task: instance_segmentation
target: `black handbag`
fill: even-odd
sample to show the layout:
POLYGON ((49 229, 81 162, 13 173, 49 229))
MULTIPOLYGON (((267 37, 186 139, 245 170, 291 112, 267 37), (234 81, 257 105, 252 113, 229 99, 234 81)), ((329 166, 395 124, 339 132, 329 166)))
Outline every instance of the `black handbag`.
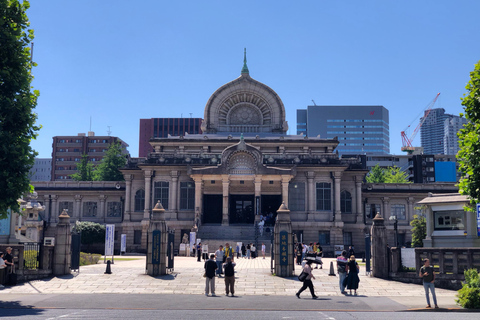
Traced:
POLYGON ((300 275, 298 276, 298 280, 302 282, 304 282, 308 276, 308 273, 307 273, 303 271, 302 271, 300 275))

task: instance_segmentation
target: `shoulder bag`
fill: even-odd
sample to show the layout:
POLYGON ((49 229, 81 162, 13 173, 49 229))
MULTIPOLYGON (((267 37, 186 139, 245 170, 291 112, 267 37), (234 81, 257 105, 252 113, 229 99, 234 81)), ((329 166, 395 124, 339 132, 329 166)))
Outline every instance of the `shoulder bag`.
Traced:
POLYGON ((304 282, 308 276, 308 273, 307 273, 303 271, 302 271, 300 275, 298 276, 298 280, 302 282, 304 282))

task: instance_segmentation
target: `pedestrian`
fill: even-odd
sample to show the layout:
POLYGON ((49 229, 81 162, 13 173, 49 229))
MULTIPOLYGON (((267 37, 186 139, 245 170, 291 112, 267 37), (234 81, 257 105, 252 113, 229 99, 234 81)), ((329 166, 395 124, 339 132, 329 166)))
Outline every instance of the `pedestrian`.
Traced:
POLYGON ((218 250, 215 253, 215 261, 217 266, 216 273, 219 277, 221 277, 222 271, 222 267, 224 256, 223 246, 221 245, 220 245, 218 250))
POLYGON ((307 250, 307 245, 306 247, 305 243, 302 243, 302 260, 301 258, 302 262, 305 258, 305 257, 307 250))
POLYGON ((246 251, 247 249, 247 258, 250 259, 251 255, 251 248, 250 244, 247 244, 246 251))
POLYGON ((419 274, 420 278, 423 278, 423 284, 425 292, 427 303, 426 309, 427 308, 431 308, 429 293, 429 289, 430 289, 433 299, 434 304, 436 309, 439 308, 437 304, 436 296, 435 291, 435 285, 434 287, 435 276, 434 269, 431 265, 430 267, 430 263, 429 259, 425 259, 424 262, 424 266, 420 269, 420 273, 419 274))
POLYGON ((354 246, 352 245, 353 246, 349 246, 349 250, 348 255, 350 258, 353 254, 354 257, 355 253, 354 246))
POLYGON ((301 299, 300 298, 300 294, 309 287, 310 291, 313 300, 319 298, 315 295, 313 283, 311 279, 315 279, 315 278, 312 273, 312 269, 311 267, 312 261, 308 260, 303 268, 303 272, 307 273, 307 276, 304 282, 302 287, 296 294, 297 298, 301 299))
POLYGON ((342 294, 346 294, 345 288, 344 284, 343 284, 347 274, 347 265, 348 261, 346 257, 348 255, 347 254, 346 250, 343 250, 340 256, 337 257, 337 270, 339 277, 339 284, 340 290, 342 294))
POLYGON ((6 275, 7 277, 6 268, 7 266, 3 258, 4 257, 4 253, 2 252, 0 252, 0 288, 3 289, 6 282, 6 275))
POLYGON ((6 254, 4 254, 4 259, 5 263, 7 266, 7 273, 15 272, 14 271, 14 265, 12 251, 12 247, 7 247, 6 250, 6 254))
POLYGON ((206 280, 205 293, 206 296, 208 296, 210 291, 213 298, 215 295, 215 272, 217 268, 217 264, 212 260, 216 257, 215 256, 214 254, 210 254, 210 259, 206 261, 204 267, 205 271, 204 276, 206 280))
POLYGON ((234 248, 230 247, 229 243, 226 243, 224 250, 224 255, 223 262, 226 262, 226 259, 230 257, 232 260, 233 262, 234 258, 233 253, 233 249, 234 248))
POLYGON ((251 253, 252 259, 255 259, 256 257, 256 248, 254 244, 252 242, 251 247, 251 253))
POLYGON ((235 281, 234 268, 236 264, 234 263, 230 257, 226 259, 226 263, 224 264, 223 265, 225 276, 224 281, 225 279, 225 284, 226 296, 228 296, 230 292, 232 297, 234 296, 234 285, 235 281))
POLYGON ((355 255, 351 255, 353 256, 350 256, 350 259, 347 264, 348 271, 347 280, 347 289, 350 290, 350 295, 352 294, 352 290, 354 290, 354 295, 357 295, 357 291, 359 283, 359 276, 358 278, 359 267, 355 259, 355 255))
POLYGON ((201 242, 199 242, 196 247, 197 258, 197 262, 201 262, 201 257, 202 249, 201 242))
POLYGON ((262 243, 262 247, 261 248, 263 259, 265 259, 266 247, 264 243, 262 243))
POLYGON ((237 259, 239 259, 241 254, 240 246, 237 242, 236 251, 237 255, 237 259))
POLYGON ((242 253, 242 257, 245 258, 246 258, 246 248, 244 243, 242 243, 241 249, 242 253))
POLYGON ((302 243, 299 242, 296 247, 296 253, 297 257, 296 261, 297 265, 301 265, 302 259, 302 252, 303 248, 302 243))

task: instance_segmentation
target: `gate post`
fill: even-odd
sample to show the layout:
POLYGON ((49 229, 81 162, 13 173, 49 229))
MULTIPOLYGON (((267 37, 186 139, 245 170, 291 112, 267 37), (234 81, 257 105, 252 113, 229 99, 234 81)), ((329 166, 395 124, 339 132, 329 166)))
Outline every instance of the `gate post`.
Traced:
POLYGON ((148 239, 146 263, 147 274, 152 276, 165 275, 166 273, 167 243, 168 236, 166 223, 165 220, 165 210, 159 200, 152 211, 152 215, 148 225, 147 239, 148 239))
POLYGON ((275 275, 282 277, 289 277, 293 275, 294 260, 293 252, 290 252, 292 242, 293 244, 292 229, 290 215, 290 211, 284 203, 283 203, 277 211, 276 221, 274 231, 274 255, 275 275))
POLYGON ((54 261, 53 259, 53 275, 57 276, 62 275, 70 274, 71 252, 71 238, 70 221, 70 217, 65 209, 59 216, 59 220, 56 227, 55 236, 54 261))
POLYGON ((384 223, 384 219, 378 212, 373 220, 373 224, 371 229, 372 265, 372 275, 375 277, 386 279, 388 278, 389 271, 388 264, 388 257, 386 238, 386 229, 384 223))

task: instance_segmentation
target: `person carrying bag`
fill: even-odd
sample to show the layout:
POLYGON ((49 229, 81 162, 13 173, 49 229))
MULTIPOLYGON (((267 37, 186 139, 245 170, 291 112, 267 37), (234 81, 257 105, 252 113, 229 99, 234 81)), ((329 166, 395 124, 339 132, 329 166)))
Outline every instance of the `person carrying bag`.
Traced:
POLYGON ((311 268, 312 261, 310 260, 308 261, 307 261, 304 267, 302 272, 299 277, 299 281, 301 278, 305 277, 302 288, 296 293, 297 298, 301 299, 300 298, 300 294, 309 287, 312 297, 312 299, 316 299, 319 297, 315 296, 313 283, 311 279, 315 279, 315 278, 312 273, 312 266, 311 268), (306 276, 302 274, 304 274, 305 272, 306 276))

